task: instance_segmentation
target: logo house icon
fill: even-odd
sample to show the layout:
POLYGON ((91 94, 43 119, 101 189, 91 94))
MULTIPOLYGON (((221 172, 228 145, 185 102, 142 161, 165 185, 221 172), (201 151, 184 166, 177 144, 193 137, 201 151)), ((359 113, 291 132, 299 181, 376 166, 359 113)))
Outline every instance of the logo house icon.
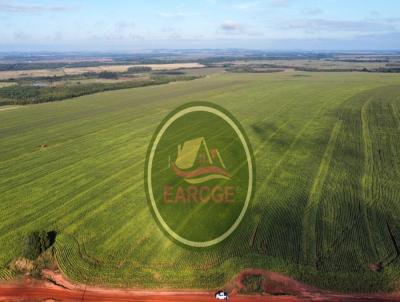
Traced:
POLYGON ((204 182, 215 179, 229 179, 231 178, 230 174, 226 171, 226 168, 218 149, 213 149, 209 150, 204 137, 202 137, 189 140, 184 142, 183 145, 178 145, 177 157, 174 163, 170 160, 171 168, 177 176, 183 178, 187 183, 194 184, 204 183, 204 182))
POLYGON ((208 247, 216 245, 224 240, 235 231, 244 217, 254 190, 254 159, 248 139, 243 129, 239 123, 229 112, 215 104, 206 102, 196 102, 183 104, 168 114, 160 124, 154 133, 149 145, 145 162, 144 181, 150 209, 156 221, 160 227, 170 239, 177 243, 196 248, 208 247), (189 125, 196 125, 196 127, 186 127, 189 125))

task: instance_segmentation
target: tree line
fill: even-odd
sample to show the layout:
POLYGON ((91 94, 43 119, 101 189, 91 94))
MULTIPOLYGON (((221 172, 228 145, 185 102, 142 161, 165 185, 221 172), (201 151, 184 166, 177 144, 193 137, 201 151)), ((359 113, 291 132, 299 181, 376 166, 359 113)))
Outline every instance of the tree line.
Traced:
POLYGON ((200 77, 197 76, 180 76, 176 77, 166 76, 157 76, 149 79, 137 80, 112 83, 89 83, 87 84, 65 85, 46 87, 40 87, 28 85, 17 85, 0 88, 0 105, 22 105, 56 101, 104 91, 140 87, 164 84, 171 82, 192 80, 200 77))

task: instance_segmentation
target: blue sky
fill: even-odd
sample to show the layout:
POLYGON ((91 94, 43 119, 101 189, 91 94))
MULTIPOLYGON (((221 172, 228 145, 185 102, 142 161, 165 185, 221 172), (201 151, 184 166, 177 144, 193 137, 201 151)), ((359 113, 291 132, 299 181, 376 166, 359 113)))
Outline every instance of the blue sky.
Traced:
POLYGON ((400 49, 400 1, 396 0, 267 0, 263 1, 253 0, 186 0, 150 0, 146 1, 132 0, 52 0, 0 0, 0 51, 63 50, 70 51, 75 50, 124 51, 160 48, 245 48, 275 50, 377 50, 400 49))

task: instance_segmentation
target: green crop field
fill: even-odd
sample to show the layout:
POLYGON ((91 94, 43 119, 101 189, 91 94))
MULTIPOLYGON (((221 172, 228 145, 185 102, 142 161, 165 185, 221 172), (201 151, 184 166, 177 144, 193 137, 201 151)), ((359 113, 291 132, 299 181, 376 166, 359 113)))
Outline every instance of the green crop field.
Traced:
POLYGON ((61 269, 71 279, 84 283, 126 287, 216 288, 224 284, 243 268, 258 267, 287 274, 305 282, 325 288, 349 291, 380 291, 398 288, 400 281, 400 200, 400 76, 395 74, 361 73, 315 73, 284 72, 271 74, 215 74, 193 81, 99 93, 60 102, 23 106, 13 110, 0 110, 0 279, 10 279, 15 275, 8 267, 11 261, 22 254, 24 236, 35 230, 56 230, 55 256, 61 269), (147 204, 143 182, 144 164, 148 144, 159 122, 174 108, 189 101, 211 101, 229 110, 244 126, 254 150, 257 169, 257 191, 245 218, 234 234, 215 248, 192 250, 177 245, 164 236, 153 219, 147 204), (381 262, 384 268, 381 272, 373 271, 368 267, 381 262))

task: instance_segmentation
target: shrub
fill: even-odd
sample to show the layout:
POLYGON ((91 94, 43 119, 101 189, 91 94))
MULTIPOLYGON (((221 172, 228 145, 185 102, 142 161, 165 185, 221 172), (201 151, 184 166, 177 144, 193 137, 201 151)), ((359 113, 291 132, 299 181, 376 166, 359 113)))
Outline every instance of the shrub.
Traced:
POLYGON ((26 259, 35 260, 41 254, 51 246, 55 241, 56 235, 55 231, 48 232, 44 231, 36 231, 28 235, 25 239, 25 245, 23 255, 26 259))
POLYGON ((114 72, 107 71, 103 71, 99 73, 99 78, 106 79, 118 79, 119 76, 118 73, 114 72))
POLYGON ((127 71, 129 73, 133 73, 150 72, 152 70, 151 67, 143 66, 135 66, 133 67, 129 67, 127 71))
POLYGON ((264 283, 265 281, 263 276, 261 275, 247 275, 243 277, 242 281, 241 281, 244 287, 241 291, 248 293, 263 293, 264 291, 264 283))

